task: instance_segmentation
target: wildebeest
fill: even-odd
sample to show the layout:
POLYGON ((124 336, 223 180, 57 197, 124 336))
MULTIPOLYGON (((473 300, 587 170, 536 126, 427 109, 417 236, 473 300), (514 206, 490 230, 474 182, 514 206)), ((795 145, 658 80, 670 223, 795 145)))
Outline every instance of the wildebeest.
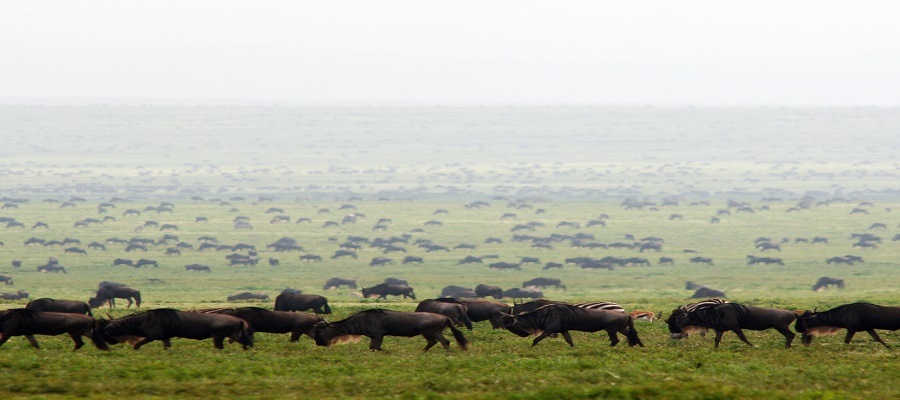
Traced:
POLYGON ((60 300, 49 298, 40 298, 28 302, 25 308, 36 311, 42 311, 68 313, 80 314, 92 316, 91 307, 85 302, 73 300, 60 300))
POLYGON ((423 263, 424 259, 422 257, 414 256, 407 256, 403 259, 402 264, 415 263, 423 263))
POLYGON ((387 264, 393 264, 393 260, 391 258, 381 257, 376 257, 371 260, 369 266, 383 266, 387 264))
POLYGON ((551 286, 561 289, 566 290, 566 286, 562 283, 560 279, 553 278, 539 277, 523 282, 522 286, 523 288, 532 287, 541 287, 545 288, 551 286))
POLYGON ((321 322, 316 325, 315 338, 316 344, 320 346, 328 346, 340 341, 342 337, 366 336, 370 338, 369 348, 374 351, 382 350, 381 346, 384 336, 395 336, 410 337, 421 335, 426 339, 427 345, 422 351, 426 351, 439 342, 445 349, 449 349, 449 341, 442 335, 443 328, 449 328, 461 349, 465 351, 468 346, 468 342, 461 331, 454 327, 453 322, 447 317, 439 314, 418 312, 403 312, 380 309, 368 309, 360 312, 346 319, 331 323, 321 322))
POLYGON ((675 263, 673 258, 669 257, 660 257, 658 261, 659 264, 662 265, 674 265, 675 263))
POLYGON ((71 248, 67 248, 63 251, 66 253, 72 253, 84 255, 88 255, 86 251, 80 248, 76 247, 69 247, 71 248))
POLYGON ((357 254, 355 251, 349 250, 337 250, 331 258, 332 259, 336 259, 342 257, 351 257, 355 259, 358 258, 357 254))
POLYGON ((322 257, 318 255, 312 254, 304 254, 306 255, 301 255, 298 259, 303 260, 310 262, 317 261, 315 262, 322 261, 322 257))
POLYGON ((806 345, 811 345, 814 336, 832 334, 841 329, 847 330, 844 342, 849 344, 856 332, 864 331, 869 333, 874 340, 889 348, 874 329, 882 329, 894 331, 900 329, 900 307, 881 306, 868 303, 853 303, 839 306, 824 312, 807 311, 799 316, 795 325, 795 330, 802 334, 802 342, 806 345))
POLYGON ((489 268, 494 269, 510 269, 521 270, 521 269, 520 265, 515 263, 501 262, 495 262, 497 263, 493 263, 489 264, 489 268))
POLYGON ((330 314, 331 310, 325 297, 319 295, 307 294, 296 294, 283 292, 276 297, 274 308, 275 311, 305 311, 311 309, 317 314, 330 314))
POLYGON ((384 300, 388 295, 403 296, 403 298, 408 298, 416 299, 413 288, 408 286, 383 283, 367 288, 362 288, 363 297, 367 298, 376 295, 384 300))
POLYGON ((131 307, 132 303, 136 304, 136 307, 140 307, 141 303, 141 296, 139 290, 124 286, 104 286, 98 290, 94 297, 91 297, 88 302, 91 308, 97 308, 103 305, 103 303, 108 302, 110 308, 115 307, 115 298, 127 299, 128 303, 127 308, 131 307))
POLYGON ((157 267, 159 266, 157 261, 156 260, 146 259, 140 259, 135 263, 134 268, 139 268, 145 266, 150 266, 157 267))
POLYGON ((172 309, 157 309, 110 320, 102 319, 98 320, 95 328, 106 343, 115 344, 125 341, 132 343, 135 350, 146 344, 155 340, 162 340, 164 349, 171 347, 171 338, 184 338, 200 340, 212 338, 216 349, 224 349, 224 339, 228 338, 239 343, 246 349, 253 346, 253 341, 249 334, 249 324, 240 318, 226 315, 185 312, 172 309))
POLYGON ((756 307, 733 303, 726 303, 688 312, 681 309, 676 309, 667 321, 670 332, 674 334, 682 333, 688 327, 703 327, 716 330, 715 347, 718 347, 724 332, 733 331, 744 342, 753 347, 744 334, 742 329, 759 330, 774 328, 786 338, 785 348, 790 348, 795 335, 790 329, 790 325, 798 316, 793 312, 788 310, 756 307))
POLYGON ((33 335, 48 335, 53 336, 65 333, 69 335, 75 344, 74 350, 81 348, 84 344, 81 336, 89 336, 97 349, 108 350, 106 343, 93 331, 95 324, 94 318, 90 316, 72 313, 50 312, 19 308, 0 312, 0 347, 12 336, 25 336, 33 348, 41 348, 33 335))
POLYGON ((499 299, 503 298, 503 290, 498 286, 482 284, 478 284, 474 289, 477 296, 482 298, 487 297, 492 297, 496 299, 499 299))
POLYGON ((238 294, 229 296, 227 297, 227 301, 231 302, 235 301, 246 300, 254 300, 269 301, 270 297, 266 294, 258 293, 247 292, 243 292, 238 294))
POLYGON ((440 297, 465 298, 477 298, 478 296, 473 289, 455 285, 451 285, 443 288, 441 292, 440 297))
POLYGON ((691 297, 692 298, 717 298, 722 297, 722 298, 726 297, 725 292, 719 289, 715 289, 706 287, 699 287, 691 297))
POLYGON ((824 276, 819 278, 819 280, 812 287, 812 291, 818 291, 826 289, 831 285, 836 285, 840 289, 844 289, 845 283, 843 279, 836 278, 824 276))
MULTIPOLYGON (((701 309, 727 303, 728 301, 716 298, 704 300, 694 303, 690 303, 680 306, 675 310, 673 310, 670 316, 666 321, 667 324, 671 324, 675 321, 672 316, 679 313, 678 310, 685 312, 692 312, 701 309)), ((699 331, 702 337, 706 334, 707 328, 698 326, 694 326, 690 327, 682 327, 680 333, 674 334, 671 335, 673 339, 681 339, 686 337, 695 331, 699 331)), ((690 284, 693 282, 687 282, 690 284)))
POLYGON ((198 264, 190 264, 185 266, 185 270, 187 271, 206 272, 211 272, 211 270, 209 266, 198 264))
POLYGON ((62 272, 67 275, 67 273, 64 267, 60 265, 56 264, 45 264, 47 265, 42 265, 37 267, 37 271, 40 272, 62 272))
POLYGON ((0 293, 0 299, 7 300, 15 300, 28 299, 29 295, 28 291, 20 290, 15 293, 8 293, 4 292, 0 293))
POLYGON ((503 297, 511 298, 515 299, 528 298, 538 299, 543 297, 543 293, 538 289, 529 289, 515 288, 511 288, 502 292, 503 297))
POLYGON ((10 286, 14 285, 13 278, 9 276, 4 275, 0 275, 0 282, 2 282, 6 285, 10 286))
POLYGON ((712 258, 697 256, 689 259, 689 262, 693 263, 700 264, 714 265, 712 258))
POLYGON ((468 330, 473 330, 472 322, 467 314, 467 307, 457 299, 453 298, 446 298, 442 299, 429 299, 421 301, 416 308, 414 312, 430 312, 440 314, 446 316, 451 319, 455 325, 464 325, 468 330))
POLYGON ((116 266, 121 265, 134 266, 134 262, 129 259, 117 258, 113 261, 113 265, 116 266))
POLYGON ((334 277, 327 280, 323 286, 323 290, 328 290, 333 288, 336 289, 342 286, 347 286, 348 288, 355 289, 357 288, 357 284, 355 279, 343 278, 334 277))
POLYGON ((397 278, 389 277, 385 279, 383 283, 388 284, 396 285, 409 286, 409 284, 407 280, 397 278))
POLYGON ((644 347, 633 324, 633 320, 629 315, 617 312, 592 310, 585 309, 566 304, 550 304, 534 310, 514 315, 504 315, 501 319, 501 325, 506 329, 522 337, 537 335, 531 346, 535 346, 546 337, 557 333, 561 334, 569 345, 575 347, 569 332, 573 330, 589 332, 607 331, 610 341, 610 346, 614 346, 620 342, 617 333, 625 335, 630 346, 638 346, 644 347))
POLYGON ((469 319, 473 322, 490 321, 492 328, 496 329, 500 328, 500 319, 503 314, 509 314, 512 312, 510 306, 504 303, 490 300, 474 299, 457 299, 455 300, 467 307, 466 313, 469 319))
POLYGON ((272 311, 257 307, 242 307, 240 308, 224 308, 197 310, 197 312, 230 315, 242 319, 249 324, 247 332, 252 340, 254 332, 276 333, 278 334, 291 333, 290 342, 297 342, 303 333, 314 339, 315 324, 324 320, 313 314, 298 312, 272 311))

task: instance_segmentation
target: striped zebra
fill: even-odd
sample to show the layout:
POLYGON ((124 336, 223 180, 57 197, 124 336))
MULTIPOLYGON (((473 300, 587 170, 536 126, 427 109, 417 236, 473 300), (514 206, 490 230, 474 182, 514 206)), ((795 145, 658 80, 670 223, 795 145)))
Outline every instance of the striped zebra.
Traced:
POLYGON ((608 302, 585 302, 581 303, 575 303, 570 305, 584 309, 593 310, 613 311, 618 312, 625 313, 625 309, 620 305, 616 303, 608 302))
POLYGON ((694 303, 691 303, 680 306, 674 310, 666 321, 669 327, 670 332, 672 339, 683 339, 695 332, 699 332, 701 336, 705 336, 708 329, 704 327, 695 326, 682 328, 681 333, 675 333, 675 318, 681 314, 693 312, 718 305, 728 303, 726 300, 715 298, 714 298, 694 303))

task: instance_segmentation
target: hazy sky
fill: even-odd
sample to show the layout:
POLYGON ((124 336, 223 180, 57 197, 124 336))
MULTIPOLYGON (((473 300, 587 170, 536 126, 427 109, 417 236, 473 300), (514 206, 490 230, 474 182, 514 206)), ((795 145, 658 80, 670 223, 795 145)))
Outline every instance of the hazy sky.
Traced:
POLYGON ((900 106, 900 2, 894 1, 528 1, 259 1, 4 1, 0 6, 0 98, 73 98, 246 100, 270 102, 371 102, 599 104, 604 105, 867 105, 900 106))

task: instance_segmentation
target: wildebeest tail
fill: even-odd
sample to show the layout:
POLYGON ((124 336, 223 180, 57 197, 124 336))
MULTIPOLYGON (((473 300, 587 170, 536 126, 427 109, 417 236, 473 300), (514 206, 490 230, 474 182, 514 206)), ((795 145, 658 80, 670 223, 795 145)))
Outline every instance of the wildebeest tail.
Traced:
POLYGON ((90 339, 96 348, 100 350, 108 351, 109 347, 100 332, 103 326, 99 319, 95 319, 90 335, 90 339))
POLYGON ((250 325, 245 321, 243 321, 241 331, 239 334, 238 342, 244 347, 244 349, 252 348, 254 343, 254 339, 252 333, 250 329, 250 325))
POLYGON ((637 345, 644 347, 644 345, 640 339, 636 330, 634 326, 634 319, 629 316, 629 320, 626 335, 628 340, 629 346, 633 347, 637 345))
POLYGON ((446 326, 450 328, 453 335, 457 343, 463 351, 466 351, 468 346, 468 342, 463 333, 463 332, 456 328, 448 318, 446 326))
POLYGON ((469 331, 473 330, 473 323, 465 312, 460 312, 460 320, 469 331))

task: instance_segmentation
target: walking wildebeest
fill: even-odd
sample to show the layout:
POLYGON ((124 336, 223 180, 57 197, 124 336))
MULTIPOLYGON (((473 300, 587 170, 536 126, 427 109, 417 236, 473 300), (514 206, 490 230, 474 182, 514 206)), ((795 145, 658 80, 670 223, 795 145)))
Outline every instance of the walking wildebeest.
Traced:
POLYGON ((442 334, 443 328, 449 328, 461 349, 465 351, 468 346, 468 342, 462 332, 456 328, 450 318, 437 314, 425 312, 403 312, 380 309, 368 309, 360 312, 346 319, 332 323, 321 322, 316 325, 315 338, 317 346, 328 346, 341 341, 343 337, 352 337, 365 336, 370 338, 369 348, 373 351, 380 351, 384 336, 395 336, 410 337, 421 335, 426 339, 427 345, 422 351, 426 351, 439 342, 445 349, 449 349, 449 342, 442 334))
POLYGON ((0 292, 0 299, 7 300, 16 300, 27 299, 29 296, 29 292, 22 290, 20 290, 15 293, 0 292))
POLYGON ((45 264, 47 265, 38 266, 37 269, 38 272, 63 272, 64 274, 68 274, 67 273, 64 267, 60 265, 56 264, 45 264))
POLYGON ((84 346, 81 336, 89 336, 97 349, 108 350, 108 346, 93 330, 96 322, 93 317, 81 314, 39 311, 19 308, 0 312, 0 347, 12 336, 25 336, 33 348, 41 348, 33 335, 48 335, 53 336, 65 333, 69 335, 75 344, 74 351, 84 346))
POLYGON ((496 329, 500 328, 500 319, 503 314, 510 314, 512 311, 510 306, 504 303, 496 301, 479 299, 457 299, 455 300, 467 307, 466 313, 469 319, 473 322, 490 321, 492 328, 496 329))
POLYGON ((494 269, 510 269, 521 270, 521 268, 519 264, 504 262, 495 262, 497 263, 493 263, 489 264, 489 268, 494 269))
POLYGON ((224 308, 197 310, 197 312, 230 315, 242 319, 249 324, 247 332, 252 341, 254 332, 274 333, 278 334, 291 333, 290 339, 291 343, 297 342, 303 333, 314 339, 315 324, 324 320, 313 314, 298 312, 272 311, 257 307, 243 307, 239 308, 224 308))
POLYGON ((231 302, 235 301, 244 300, 256 300, 267 301, 271 298, 266 294, 247 292, 243 292, 238 294, 229 296, 227 297, 227 301, 231 302))
POLYGON ((55 312, 81 314, 85 315, 92 316, 91 308, 86 302, 71 300, 58 300, 50 298, 40 298, 28 302, 25 308, 30 310, 39 311, 55 312))
POLYGON ((108 302, 110 308, 115 307, 115 298, 127 299, 128 303, 127 308, 131 307, 132 303, 136 304, 136 307, 140 307, 141 301, 140 291, 126 286, 102 286, 97 292, 95 296, 90 298, 88 302, 91 308, 97 308, 103 305, 103 303, 108 302))
POLYGON ((824 276, 819 278, 817 282, 812 288, 813 291, 819 291, 824 289, 828 289, 828 286, 832 285, 836 285, 840 289, 844 289, 845 283, 843 279, 836 278, 824 276))
POLYGON ((545 338, 556 333, 561 334, 568 344, 573 347, 575 346, 568 331, 574 330, 588 332, 607 331, 610 341, 610 346, 614 346, 620 342, 617 333, 625 335, 630 346, 643 345, 634 327, 632 318, 626 314, 612 311, 590 310, 566 304, 549 304, 535 310, 514 315, 504 315, 501 319, 501 323, 504 328, 522 337, 533 335, 537 336, 533 341, 532 346, 536 345, 545 338))
POLYGON ((457 299, 453 298, 446 298, 442 299, 428 299, 420 302, 414 312, 430 312, 440 314, 446 316, 451 319, 455 325, 463 325, 471 331, 473 329, 472 322, 467 314, 467 307, 457 299))
POLYGON ((543 297, 543 293, 538 289, 529 289, 515 288, 511 288, 502 292, 503 297, 511 298, 515 299, 528 298, 538 299, 543 297))
POLYGON ((0 282, 2 282, 6 285, 10 286, 14 285, 12 277, 4 275, 0 275, 0 282))
POLYGON ((566 286, 562 283, 560 279, 541 277, 539 277, 523 282, 522 287, 525 288, 532 286, 537 287, 541 287, 545 288, 551 286, 561 289, 566 290, 566 286))
MULTIPOLYGON (((689 303, 678 307, 677 309, 673 310, 670 316, 666 321, 667 325, 674 323, 673 315, 677 314, 678 309, 687 312, 692 312, 701 309, 727 303, 727 301, 716 298, 705 300, 694 303, 689 303)), ((706 335, 707 328, 698 326, 692 326, 688 327, 682 327, 680 333, 672 333, 671 336, 674 339, 681 339, 689 336, 695 331, 699 331, 702 337, 706 335)), ((690 284, 693 282, 687 282, 690 284)))
POLYGON ((303 311, 313 309, 316 314, 330 314, 331 310, 325 297, 319 295, 307 294, 296 294, 283 292, 276 297, 274 308, 275 311, 303 311))
POLYGON ((407 280, 397 278, 389 277, 385 279, 383 283, 388 284, 396 285, 409 286, 409 284, 407 280))
POLYGON ((836 333, 840 329, 848 329, 844 342, 849 344, 856 332, 863 331, 867 332, 878 342, 889 348, 874 329, 882 329, 894 331, 900 329, 900 307, 881 306, 868 303, 853 303, 839 306, 824 312, 807 311, 800 315, 795 326, 795 330, 802 334, 802 342, 807 346, 811 344, 814 336, 836 333))
POLYGON ((339 278, 335 277, 328 280, 323 286, 323 290, 328 290, 333 288, 337 289, 341 286, 348 286, 348 288, 355 289, 357 288, 357 284, 355 279, 351 279, 339 278))
POLYGON ((224 349, 224 339, 228 338, 239 343, 246 349, 253 346, 253 341, 248 332, 249 324, 240 318, 226 315, 185 312, 172 309, 156 309, 111 320, 101 319, 97 320, 96 327, 97 333, 106 343, 115 344, 125 341, 133 344, 133 348, 137 350, 143 345, 156 340, 162 340, 164 349, 171 348, 171 338, 184 338, 200 340, 212 338, 216 349, 224 349))
POLYGON ((790 348, 795 335, 790 329, 790 324, 798 317, 795 313, 788 310, 756 307, 733 303, 726 303, 689 312, 676 308, 671 317, 667 320, 670 332, 676 334, 681 333, 685 328, 698 326, 716 330, 715 346, 717 349, 725 331, 733 331, 741 340, 749 345, 754 346, 747 339, 742 329, 763 330, 774 328, 786 338, 785 348, 790 348))
POLYGON ((473 289, 478 297, 484 298, 489 296, 495 299, 501 299, 503 296, 503 290, 498 286, 489 285, 483 284, 479 284, 473 289))
POLYGON ((403 296, 403 298, 409 298, 416 299, 413 288, 403 285, 396 285, 384 283, 367 288, 362 288, 362 293, 364 298, 366 298, 375 295, 385 300, 388 295, 403 296))
POLYGON ((206 272, 211 272, 211 270, 209 266, 198 264, 190 264, 185 266, 185 270, 187 271, 206 272))

